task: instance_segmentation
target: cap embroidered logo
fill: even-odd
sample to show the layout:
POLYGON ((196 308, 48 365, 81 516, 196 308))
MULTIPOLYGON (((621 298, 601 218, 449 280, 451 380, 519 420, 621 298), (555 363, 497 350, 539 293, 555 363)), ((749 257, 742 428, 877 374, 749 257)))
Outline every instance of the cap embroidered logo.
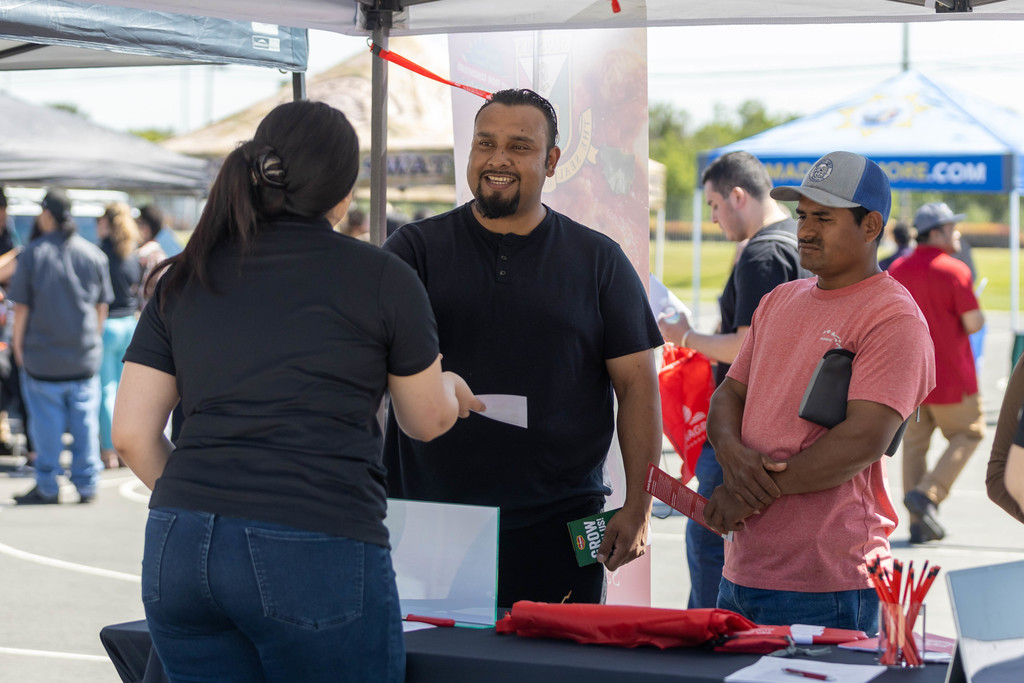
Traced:
POLYGON ((812 169, 808 177, 812 182, 821 182, 828 178, 831 174, 833 169, 833 164, 830 158, 824 158, 812 169))

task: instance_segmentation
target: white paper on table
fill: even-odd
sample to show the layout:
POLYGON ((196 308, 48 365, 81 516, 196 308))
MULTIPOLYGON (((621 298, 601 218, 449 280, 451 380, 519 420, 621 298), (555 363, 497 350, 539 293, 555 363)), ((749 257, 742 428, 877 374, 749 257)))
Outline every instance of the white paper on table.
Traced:
POLYGON ((477 395, 477 397, 486 406, 486 410, 477 414, 494 420, 527 429, 527 396, 496 394, 477 395))
POLYGON ((825 675, 828 681, 836 683, 866 683, 886 671, 886 667, 879 665, 858 665, 765 656, 753 664, 729 675, 724 679, 725 683, 796 683, 801 680, 805 683, 812 683, 813 679, 803 677, 784 671, 788 668, 825 675))
POLYGON ((402 624, 403 626, 403 632, 406 633, 421 630, 437 628, 437 626, 432 624, 421 622, 409 622, 403 620, 402 624))
POLYGON ((688 319, 692 317, 692 311, 661 282, 651 273, 649 279, 649 303, 656 318, 662 313, 672 322, 677 320, 680 313, 686 315, 688 319))

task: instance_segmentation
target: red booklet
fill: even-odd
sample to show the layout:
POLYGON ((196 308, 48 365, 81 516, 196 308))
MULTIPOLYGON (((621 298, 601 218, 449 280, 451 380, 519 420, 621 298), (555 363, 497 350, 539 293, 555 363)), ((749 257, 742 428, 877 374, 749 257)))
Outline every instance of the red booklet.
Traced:
MULTIPOLYGON (((867 641, 868 635, 862 631, 801 624, 794 624, 790 626, 760 626, 736 635, 749 636, 766 635, 791 637, 795 643, 800 645, 819 644, 846 644, 859 646, 867 641)), ((875 641, 876 645, 870 651, 877 649, 877 639, 875 641)))
MULTIPOLYGON (((707 503, 707 499, 681 483, 653 464, 649 464, 645 485, 646 492, 677 510, 702 526, 717 534, 719 533, 708 526, 704 517, 704 508, 707 503)), ((732 541, 732 532, 721 536, 727 540, 732 541)))

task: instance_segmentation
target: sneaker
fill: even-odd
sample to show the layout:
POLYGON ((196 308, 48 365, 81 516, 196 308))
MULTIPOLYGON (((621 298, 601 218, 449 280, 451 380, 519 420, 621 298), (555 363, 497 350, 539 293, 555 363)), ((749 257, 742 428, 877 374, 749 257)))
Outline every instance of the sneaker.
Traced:
POLYGON ((86 494, 79 493, 79 504, 89 504, 93 503, 96 499, 96 493, 95 492, 86 494))
POLYGON ((930 532, 926 526, 919 522, 914 522, 910 524, 910 534, 909 543, 913 545, 926 543, 935 540, 939 540, 930 532))
MULTIPOLYGON (((937 506, 923 492, 912 490, 904 497, 904 503, 909 511, 921 519, 919 526, 923 528, 919 536, 923 539, 917 542, 923 542, 933 540, 942 540, 945 536, 945 530, 939 523, 937 519, 937 506)), ((914 543, 913 534, 915 524, 911 525, 912 543, 914 543)))
POLYGON ((26 493, 18 496, 14 496, 14 500, 17 505, 34 505, 57 504, 59 501, 57 496, 47 496, 41 492, 37 486, 26 493))

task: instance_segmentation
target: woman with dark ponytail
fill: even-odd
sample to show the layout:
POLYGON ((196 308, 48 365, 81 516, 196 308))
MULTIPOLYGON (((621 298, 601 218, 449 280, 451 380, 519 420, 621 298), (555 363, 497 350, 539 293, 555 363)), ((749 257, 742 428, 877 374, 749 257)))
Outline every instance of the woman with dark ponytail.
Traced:
POLYGON ((182 253, 165 261, 153 274, 154 290, 127 353, 114 416, 114 446, 152 492, 143 561, 142 596, 153 641, 171 681, 404 681, 404 641, 384 519, 386 505, 377 411, 385 390, 389 390, 400 427, 415 439, 430 440, 448 430, 459 417, 484 408, 459 376, 441 370, 436 329, 426 293, 414 272, 392 255, 331 230, 346 214, 358 172, 358 140, 344 114, 322 103, 292 102, 275 108, 223 164, 198 225, 182 253), (162 435, 169 414, 180 398, 185 420, 174 446, 162 435))

